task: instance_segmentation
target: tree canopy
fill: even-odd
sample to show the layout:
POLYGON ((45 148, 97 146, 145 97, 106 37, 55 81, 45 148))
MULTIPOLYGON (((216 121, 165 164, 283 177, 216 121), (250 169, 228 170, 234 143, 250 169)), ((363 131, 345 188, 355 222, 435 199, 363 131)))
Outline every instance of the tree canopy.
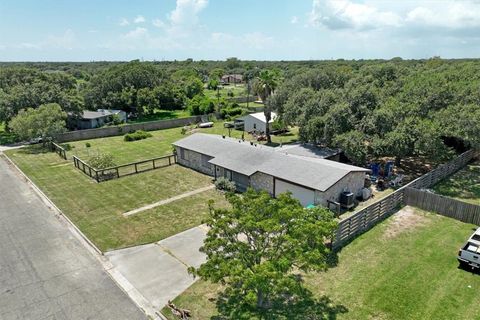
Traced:
POLYGON ((329 251, 325 241, 330 238, 336 226, 332 213, 325 208, 304 209, 290 194, 282 194, 273 199, 265 190, 259 192, 249 189, 243 195, 229 194, 227 197, 233 209, 216 209, 210 202, 210 213, 206 223, 210 228, 201 251, 207 254, 207 262, 194 272, 205 279, 225 284, 223 311, 228 318, 247 319, 264 314, 274 313, 290 302, 303 296, 306 290, 302 285, 299 272, 326 270, 329 251))
POLYGON ((58 134, 63 133, 66 129, 66 115, 58 104, 53 103, 39 106, 37 109, 30 108, 20 111, 11 121, 10 125, 14 133, 16 133, 22 140, 28 140, 38 138, 42 138, 44 142, 51 140, 58 134))

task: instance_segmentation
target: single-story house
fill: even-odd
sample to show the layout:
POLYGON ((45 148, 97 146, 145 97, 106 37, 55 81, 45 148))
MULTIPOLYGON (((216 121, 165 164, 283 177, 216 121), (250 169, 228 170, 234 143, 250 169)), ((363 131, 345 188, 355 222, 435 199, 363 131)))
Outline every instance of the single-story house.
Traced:
POLYGON ((115 114, 119 117, 120 122, 125 123, 127 120, 127 116, 126 112, 121 110, 105 109, 99 109, 95 111, 84 110, 79 118, 72 119, 70 126, 74 129, 80 129, 78 130, 97 128, 112 122, 115 114))
MULTIPOLYGON (((249 114, 243 117, 238 118, 236 121, 243 121, 244 125, 244 129, 243 130, 247 132, 256 132, 263 133, 266 131, 266 127, 267 125, 265 116, 264 112, 259 112, 255 113, 249 114)), ((271 118, 269 122, 270 129, 272 129, 271 126, 277 115, 276 113, 272 112, 271 114, 271 118)))
POLYGON ((220 82, 223 84, 238 84, 243 83, 243 75, 239 74, 228 74, 222 76, 220 82))
POLYGON ((216 178, 224 177, 234 182, 240 192, 249 187, 259 190, 266 190, 274 197, 289 190, 305 207, 312 204, 327 206, 328 201, 339 201, 341 193, 345 191, 360 194, 364 186, 365 176, 370 170, 333 161, 309 157, 295 156, 276 151, 272 148, 221 136, 197 133, 180 140, 173 144, 176 150, 178 163, 216 178))

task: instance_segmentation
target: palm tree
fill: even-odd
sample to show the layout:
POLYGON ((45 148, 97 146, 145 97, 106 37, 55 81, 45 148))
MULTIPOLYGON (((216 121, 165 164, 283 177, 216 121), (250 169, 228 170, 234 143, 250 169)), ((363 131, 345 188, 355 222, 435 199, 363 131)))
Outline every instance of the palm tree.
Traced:
POLYGON ((278 85, 279 79, 278 73, 271 70, 262 70, 259 75, 255 79, 253 86, 254 91, 257 93, 264 104, 264 112, 266 123, 266 130, 267 142, 271 143, 270 131, 269 124, 271 117, 272 108, 270 103, 268 99, 274 92, 278 85))

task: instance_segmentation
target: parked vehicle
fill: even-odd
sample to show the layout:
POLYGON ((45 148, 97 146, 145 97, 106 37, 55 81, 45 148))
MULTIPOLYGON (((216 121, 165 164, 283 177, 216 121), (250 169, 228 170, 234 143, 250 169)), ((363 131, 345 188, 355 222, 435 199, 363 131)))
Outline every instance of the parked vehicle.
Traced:
POLYGON ((472 235, 465 244, 459 251, 458 256, 458 260, 461 265, 465 266, 469 266, 473 269, 480 268, 480 228, 478 228, 472 235))

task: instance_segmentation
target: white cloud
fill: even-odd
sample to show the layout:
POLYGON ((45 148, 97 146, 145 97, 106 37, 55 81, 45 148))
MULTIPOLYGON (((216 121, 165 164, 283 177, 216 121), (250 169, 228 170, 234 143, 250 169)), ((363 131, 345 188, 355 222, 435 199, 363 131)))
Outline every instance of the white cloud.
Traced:
POLYGON ((70 29, 67 29, 63 34, 59 35, 52 35, 48 36, 46 41, 41 45, 43 46, 47 46, 57 48, 61 48, 71 50, 77 46, 76 39, 74 32, 70 29))
POLYGON ((356 3, 350 0, 312 0, 312 11, 308 14, 310 25, 324 27, 332 30, 351 29, 362 31, 389 27, 406 30, 412 30, 420 28, 439 27, 449 29, 465 29, 480 28, 480 0, 445 0, 441 2, 429 1, 413 1, 391 2, 372 0, 361 3, 356 3))
POLYGON ((292 16, 290 22, 292 24, 297 24, 298 22, 298 17, 296 16, 292 16))
POLYGON ((426 6, 419 6, 408 12, 406 18, 406 22, 416 25, 431 27, 439 27, 455 29, 478 28, 480 27, 480 2, 468 1, 444 2, 441 6, 430 7, 426 6))
POLYGON ((154 26, 159 28, 163 28, 165 27, 165 23, 160 19, 156 19, 152 20, 152 25, 154 25, 154 26))
POLYGON ((179 25, 194 24, 198 22, 198 14, 208 5, 208 0, 176 0, 176 8, 171 12, 169 16, 169 20, 171 21, 172 25, 179 25))
POLYGON ((18 44, 14 44, 9 47, 19 49, 33 49, 37 50, 48 49, 62 49, 71 50, 75 48, 79 48, 78 42, 76 37, 74 33, 71 29, 67 29, 64 33, 60 34, 53 35, 48 35, 44 40, 37 42, 23 42, 18 44))
POLYGON ((340 29, 345 29, 349 28, 362 30, 367 29, 373 29, 388 26, 399 27, 402 22, 402 18, 397 14, 391 11, 380 10, 374 6, 366 4, 354 3, 348 0, 314 0, 312 10, 309 15, 310 23, 315 26, 323 26, 333 30, 340 29))
POLYGON ((146 21, 144 17, 142 15, 138 15, 134 18, 133 22, 137 24, 142 23, 144 23, 146 21))
POLYGON ((128 20, 125 18, 121 18, 120 22, 119 23, 120 26, 128 26, 130 24, 128 20))
POLYGON ((141 38, 148 34, 148 30, 145 28, 141 27, 137 27, 137 28, 131 31, 127 32, 124 36, 124 38, 129 39, 136 39, 141 38))

